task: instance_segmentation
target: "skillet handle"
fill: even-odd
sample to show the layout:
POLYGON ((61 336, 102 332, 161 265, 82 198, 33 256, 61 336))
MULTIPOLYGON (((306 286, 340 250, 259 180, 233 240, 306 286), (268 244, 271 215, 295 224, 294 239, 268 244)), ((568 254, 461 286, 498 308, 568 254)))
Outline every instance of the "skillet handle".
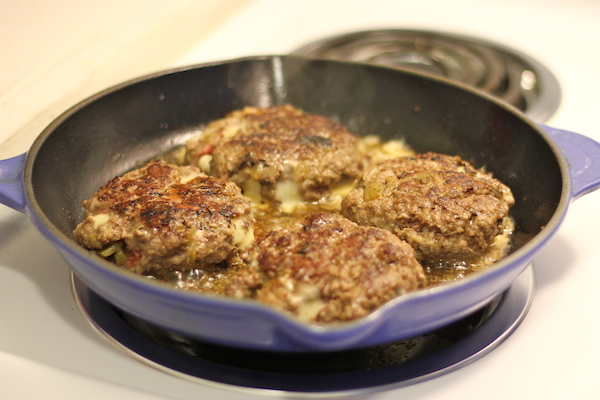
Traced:
POLYGON ((552 138, 561 150, 570 167, 570 173, 572 185, 572 199, 574 200, 582 196, 600 188, 600 143, 590 138, 580 134, 555 128, 540 124, 541 128, 552 138))
POLYGON ((8 159, 0 160, 0 203, 12 208, 17 211, 24 213, 26 208, 26 198, 24 190, 23 179, 24 168, 27 152, 18 156, 8 159))

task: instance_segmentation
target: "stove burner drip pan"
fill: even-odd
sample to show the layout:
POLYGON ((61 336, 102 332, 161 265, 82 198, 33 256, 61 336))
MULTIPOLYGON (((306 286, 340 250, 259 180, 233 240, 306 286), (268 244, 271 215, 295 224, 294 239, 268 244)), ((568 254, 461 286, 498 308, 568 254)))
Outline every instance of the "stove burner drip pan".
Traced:
POLYGON ((355 32, 323 39, 306 45, 294 51, 293 55, 376 64, 423 72, 428 74, 442 76, 489 93, 520 110, 537 122, 543 122, 553 115, 560 103, 561 91, 558 81, 549 70, 536 60, 513 49, 494 43, 471 37, 439 32, 412 30, 389 29, 355 32))
POLYGON ((533 269, 530 265, 506 292, 483 309, 459 321, 430 333, 410 339, 369 348, 345 351, 296 353, 281 353, 233 348, 201 341, 168 331, 119 310, 100 297, 73 275, 72 286, 75 299, 87 320, 100 335, 120 350, 145 364, 181 378, 242 391, 286 391, 313 395, 334 393, 346 395, 392 389, 431 379, 455 370, 476 360, 497 347, 519 326, 528 311, 534 296, 534 282, 533 269))

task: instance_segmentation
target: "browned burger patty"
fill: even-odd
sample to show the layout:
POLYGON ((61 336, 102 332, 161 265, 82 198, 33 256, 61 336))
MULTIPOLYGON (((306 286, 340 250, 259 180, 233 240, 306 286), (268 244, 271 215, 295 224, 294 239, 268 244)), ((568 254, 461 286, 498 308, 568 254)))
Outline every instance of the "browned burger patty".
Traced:
POLYGON ((289 105, 264 108, 249 107, 231 112, 224 118, 209 124, 201 135, 190 140, 187 144, 187 158, 190 163, 201 166, 204 171, 216 177, 231 179, 243 189, 245 194, 259 193, 260 198, 270 201, 286 202, 291 198, 313 201, 321 198, 334 185, 346 177, 352 179, 359 174, 361 161, 357 149, 357 138, 348 132, 344 126, 322 116, 305 113, 289 105))
POLYGON ((505 226, 509 222, 508 211, 515 201, 509 188, 493 177, 457 157, 431 153, 384 161, 373 166, 360 177, 352 191, 343 199, 341 214, 359 224, 379 227, 390 231, 409 243, 415 250, 418 259, 423 262, 430 263, 474 260, 482 256, 496 237, 502 234, 505 226))
POLYGON ((75 239, 88 249, 104 249, 105 256, 115 252, 116 262, 137 273, 163 269, 204 267, 224 261, 236 253, 240 247, 252 240, 253 219, 250 201, 241 195, 240 189, 233 183, 207 176, 194 166, 177 167, 156 159, 140 169, 115 178, 101 188, 88 200, 84 201, 85 219, 74 231, 75 239))
POLYGON ((321 322, 344 321, 362 317, 379 306, 405 292, 422 287, 425 281, 424 271, 414 256, 413 250, 408 244, 392 234, 382 229, 360 226, 337 214, 327 213, 315 213, 309 215, 300 222, 289 228, 272 231, 254 243, 242 257, 248 264, 248 268, 233 276, 226 291, 228 295, 239 298, 253 298, 277 308, 288 311, 304 320, 321 322))

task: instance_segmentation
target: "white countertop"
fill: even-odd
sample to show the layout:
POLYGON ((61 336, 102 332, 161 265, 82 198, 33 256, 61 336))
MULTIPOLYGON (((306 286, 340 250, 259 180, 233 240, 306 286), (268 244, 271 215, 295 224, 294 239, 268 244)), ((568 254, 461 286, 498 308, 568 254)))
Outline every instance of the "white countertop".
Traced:
MULTIPOLYGON (((353 1, 319 0, 291 1, 261 0, 210 1, 176 0, 115 1, 33 0, 0 2, 0 159, 24 153, 44 126, 70 106, 101 89, 139 75, 168 67, 249 55, 287 53, 309 41, 346 31, 391 27, 441 30, 477 36, 509 45, 540 60, 556 74, 564 91, 561 107, 547 124, 581 133, 600 141, 600 126, 597 116, 600 62, 600 2, 581 0, 432 1, 353 1)), ((183 399, 199 398, 236 399, 241 393, 219 387, 184 381, 139 364, 103 342, 82 318, 70 295, 68 267, 33 227, 26 216, 0 206, 0 399, 42 398, 183 399)), ((538 289, 532 309, 520 328, 500 347, 474 363, 448 375, 405 388, 358 397, 366 399, 428 399, 507 398, 582 399, 593 398, 589 391, 597 391, 597 361, 600 357, 600 290, 600 251, 597 228, 600 224, 600 191, 575 201, 558 233, 534 260, 538 289)), ((270 397, 290 398, 281 392, 270 397)), ((257 393, 243 398, 262 398, 257 393)))

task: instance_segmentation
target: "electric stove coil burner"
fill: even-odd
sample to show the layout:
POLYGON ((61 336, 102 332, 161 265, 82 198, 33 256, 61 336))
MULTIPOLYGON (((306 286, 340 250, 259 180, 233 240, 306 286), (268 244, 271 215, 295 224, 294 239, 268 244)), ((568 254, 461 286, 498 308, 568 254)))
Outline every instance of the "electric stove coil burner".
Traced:
POLYGON ((389 29, 356 32, 332 37, 308 44, 296 50, 292 54, 311 57, 370 63, 423 72, 444 77, 484 91, 519 109, 537 122, 544 122, 556 111, 560 103, 561 91, 558 81, 549 70, 536 60, 513 49, 494 43, 475 38, 439 32, 389 29))
POLYGON ((284 353, 234 348, 205 342, 166 330, 119 310, 100 297, 73 275, 72 284, 74 296, 86 319, 101 336, 123 352, 148 365, 181 378, 243 391, 285 391, 311 395, 354 394, 398 388, 440 376, 473 362, 498 346, 518 327, 528 311, 534 295, 533 269, 529 267, 508 290, 481 310, 459 321, 430 333, 409 339, 369 348, 330 352, 284 353))

